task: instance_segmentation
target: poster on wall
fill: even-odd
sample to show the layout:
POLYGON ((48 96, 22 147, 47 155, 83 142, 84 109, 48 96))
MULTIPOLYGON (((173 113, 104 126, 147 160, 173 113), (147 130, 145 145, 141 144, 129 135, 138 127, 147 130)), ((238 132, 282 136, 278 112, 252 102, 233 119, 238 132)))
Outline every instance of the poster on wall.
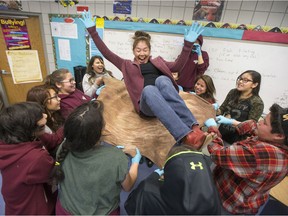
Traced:
POLYGON ((31 45, 30 42, 27 28, 26 23, 24 19, 8 19, 0 18, 0 21, 5 42, 8 50, 14 50, 31 49, 31 45))
POLYGON ((36 82, 41 82, 43 81, 40 64, 39 58, 37 50, 14 50, 10 51, 6 50, 6 53, 12 76, 14 84, 18 84, 36 82))
POLYGON ((113 13, 124 14, 131 14, 131 6, 132 0, 114 0, 113 7, 113 13))
POLYGON ((195 5, 193 13, 193 20, 207 21, 218 22, 221 20, 221 17, 224 5, 225 0, 196 0, 195 3, 195 5))

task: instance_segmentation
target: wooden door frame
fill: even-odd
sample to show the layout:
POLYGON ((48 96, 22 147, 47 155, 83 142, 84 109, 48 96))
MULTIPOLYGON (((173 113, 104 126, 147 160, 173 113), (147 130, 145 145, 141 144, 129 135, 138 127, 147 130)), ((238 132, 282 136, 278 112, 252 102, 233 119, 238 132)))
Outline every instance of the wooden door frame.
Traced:
POLYGON ((2 78, 0 75, 0 98, 2 101, 4 105, 4 107, 7 107, 9 105, 9 101, 8 100, 6 91, 4 87, 4 84, 2 80, 2 78))
MULTIPOLYGON (((45 35, 44 30, 44 25, 41 13, 30 12, 14 11, 0 11, 0 18, 19 18, 19 19, 23 18, 34 17, 38 17, 40 25, 41 37, 42 42, 45 61, 45 66, 47 73, 48 76, 49 72, 49 67, 48 56, 47 52, 45 35)), ((3 83, 0 82, 0 94, 2 94, 3 98, 2 97, 4 104, 5 107, 9 106, 9 104, 5 89, 3 83)), ((0 69, 1 71, 1 67, 0 69)))

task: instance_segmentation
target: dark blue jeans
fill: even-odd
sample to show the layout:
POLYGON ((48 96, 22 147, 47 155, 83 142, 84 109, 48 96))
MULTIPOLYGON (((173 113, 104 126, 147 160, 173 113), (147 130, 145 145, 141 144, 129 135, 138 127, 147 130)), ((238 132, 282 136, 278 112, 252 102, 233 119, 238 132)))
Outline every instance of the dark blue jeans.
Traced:
POLYGON ((166 76, 161 75, 157 78, 155 82, 155 86, 151 85, 146 86, 143 90, 140 101, 140 109, 143 114, 147 116, 153 116, 157 117, 160 121, 167 129, 175 139, 177 143, 185 136, 190 132, 193 125, 198 124, 197 121, 173 85, 172 81, 166 76))

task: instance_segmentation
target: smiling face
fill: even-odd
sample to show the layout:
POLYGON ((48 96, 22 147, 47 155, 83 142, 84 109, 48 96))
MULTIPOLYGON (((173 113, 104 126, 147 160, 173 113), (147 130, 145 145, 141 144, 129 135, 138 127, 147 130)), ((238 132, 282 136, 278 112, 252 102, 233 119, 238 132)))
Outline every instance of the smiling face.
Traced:
POLYGON ((178 80, 179 79, 179 75, 178 72, 172 72, 172 75, 174 80, 178 80))
POLYGON ((135 57, 135 60, 140 64, 144 64, 148 62, 150 55, 150 50, 147 44, 144 40, 140 40, 133 50, 133 53, 135 57))
POLYGON ((242 76, 237 79, 236 86, 237 90, 242 92, 245 93, 243 92, 250 94, 255 87, 259 84, 257 83, 253 83, 253 79, 251 75, 252 74, 246 73, 245 72, 242 76))
POLYGON ((62 94, 70 94, 74 92, 76 88, 76 83, 74 78, 71 73, 66 73, 65 75, 65 79, 61 81, 62 82, 56 84, 58 88, 62 94))
POLYGON ((46 103, 46 106, 48 110, 52 112, 56 111, 60 109, 60 100, 61 100, 58 96, 58 95, 55 91, 54 89, 50 89, 48 90, 49 92, 48 99, 46 103))
POLYGON ((203 79, 200 78, 196 83, 194 87, 194 90, 197 95, 200 95, 206 93, 207 87, 207 86, 203 79))
POLYGON ((95 72, 100 74, 103 73, 105 65, 104 67, 104 65, 103 61, 100 60, 102 59, 96 58, 95 59, 93 63, 92 67, 94 71, 95 72))

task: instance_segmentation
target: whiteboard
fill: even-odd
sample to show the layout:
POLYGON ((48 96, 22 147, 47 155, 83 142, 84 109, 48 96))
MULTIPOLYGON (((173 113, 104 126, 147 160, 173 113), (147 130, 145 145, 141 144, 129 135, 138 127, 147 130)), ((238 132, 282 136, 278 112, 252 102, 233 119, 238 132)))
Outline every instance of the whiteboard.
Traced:
MULTIPOLYGON (((288 60, 288 46, 285 44, 275 44, 259 42, 244 41, 204 37, 204 41, 202 49, 208 52, 210 60, 210 65, 205 74, 210 75, 213 79, 215 85, 217 102, 221 105, 230 89, 235 88, 236 78, 243 72, 247 70, 257 70, 262 76, 262 80, 260 92, 260 96, 264 102, 264 113, 268 113, 270 108, 273 103, 277 103, 283 107, 288 107, 288 72, 287 68, 288 60)), ((149 32, 151 36, 151 54, 153 58, 160 56, 169 61, 174 61, 181 51, 183 44, 183 35, 149 32)), ((134 56, 132 51, 132 47, 134 31, 123 31, 119 30, 105 29, 103 40, 110 50, 123 58, 133 60, 134 56)), ((116 78, 121 79, 123 74, 112 64, 106 60, 105 65, 108 70, 111 70, 116 78)))

